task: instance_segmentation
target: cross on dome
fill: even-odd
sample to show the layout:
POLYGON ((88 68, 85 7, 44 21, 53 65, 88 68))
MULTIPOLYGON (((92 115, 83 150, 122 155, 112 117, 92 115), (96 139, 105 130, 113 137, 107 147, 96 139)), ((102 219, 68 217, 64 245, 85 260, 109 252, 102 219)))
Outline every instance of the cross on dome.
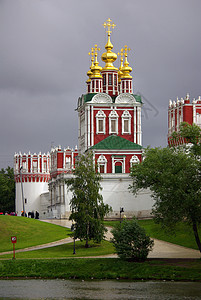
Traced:
POLYGON ((116 25, 116 24, 113 23, 111 24, 112 21, 109 17, 108 20, 106 22, 105 21, 103 25, 105 29, 107 27, 108 28, 106 32, 108 33, 108 36, 113 32, 110 30, 112 26, 113 30, 116 25))

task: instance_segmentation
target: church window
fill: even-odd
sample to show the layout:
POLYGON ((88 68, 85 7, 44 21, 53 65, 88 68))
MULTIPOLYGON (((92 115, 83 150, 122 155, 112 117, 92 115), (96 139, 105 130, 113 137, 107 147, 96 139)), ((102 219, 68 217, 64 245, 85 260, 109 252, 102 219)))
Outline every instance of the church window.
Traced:
POLYGON ((71 158, 70 157, 66 157, 65 167, 68 169, 70 169, 71 165, 70 166, 71 162, 71 158))
POLYGON ((101 173, 107 173, 107 160, 105 156, 104 155, 100 155, 98 158, 97 162, 98 168, 98 172, 101 173))
POLYGON ((103 85, 106 85, 106 74, 103 74, 103 85))
POLYGON ((25 160, 22 164, 22 167, 24 173, 26 170, 26 163, 25 160))
POLYGON ((140 162, 139 158, 135 155, 133 155, 130 161, 130 166, 131 168, 138 164, 139 162, 140 164, 140 162))
POLYGON ((109 74, 108 77, 108 84, 111 85, 112 85, 112 74, 109 74))
POLYGON ((116 111, 115 110, 111 111, 111 112, 109 116, 109 134, 118 134, 118 117, 119 117, 116 111))
POLYGON ((114 75, 114 84, 116 87, 117 83, 117 75, 114 75))
POLYGON ((44 173, 47 172, 47 164, 46 160, 43 164, 43 171, 44 173))
POLYGON ((37 164, 38 166, 37 161, 33 161, 33 171, 35 174, 38 170, 37 169, 37 164))
POLYGON ((122 134, 131 134, 131 117, 130 113, 126 110, 125 110, 122 115, 121 117, 122 119, 122 134))
POLYGON ((105 134, 105 120, 106 116, 104 112, 101 109, 96 115, 96 132, 97 134, 101 133, 105 134))

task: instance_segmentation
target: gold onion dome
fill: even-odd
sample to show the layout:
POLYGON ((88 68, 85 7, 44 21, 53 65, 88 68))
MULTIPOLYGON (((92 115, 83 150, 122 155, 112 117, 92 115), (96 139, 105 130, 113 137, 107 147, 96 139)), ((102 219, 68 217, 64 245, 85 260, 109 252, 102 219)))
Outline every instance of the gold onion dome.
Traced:
POLYGON ((123 77, 122 67, 123 69, 123 60, 124 52, 123 54, 124 49, 122 48, 119 54, 119 51, 118 54, 120 57, 120 63, 121 61, 118 73, 118 80, 120 83, 121 79, 122 75, 123 77))
POLYGON ((126 44, 124 47, 124 53, 125 59, 123 68, 120 70, 123 72, 123 76, 122 74, 121 78, 132 78, 132 75, 131 77, 130 72, 132 72, 132 68, 130 67, 129 66, 128 59, 127 61, 128 51, 130 51, 130 47, 129 49, 126 44))
POLYGON ((108 40, 105 46, 105 48, 107 51, 108 52, 104 52, 101 57, 102 61, 105 62, 105 67, 101 70, 118 70, 117 68, 113 66, 113 62, 117 59, 117 54, 111 51, 113 48, 113 46, 110 40, 110 36, 112 31, 110 30, 111 26, 113 29, 116 25, 113 23, 111 24, 112 19, 108 19, 107 22, 106 24, 106 21, 103 25, 105 29, 107 27, 108 40))
POLYGON ((92 80, 90 78, 92 77, 93 73, 91 70, 94 66, 94 48, 91 48, 91 52, 88 53, 88 55, 91 55, 91 64, 90 69, 87 73, 88 78, 89 77, 87 81, 85 82, 89 82, 92 80))
POLYGON ((95 45, 94 48, 94 54, 95 58, 93 67, 91 67, 91 69, 92 73, 91 78, 102 78, 102 75, 100 73, 102 69, 102 67, 97 64, 99 64, 97 58, 97 56, 98 52, 96 51, 100 51, 100 47, 99 49, 97 45, 95 45))

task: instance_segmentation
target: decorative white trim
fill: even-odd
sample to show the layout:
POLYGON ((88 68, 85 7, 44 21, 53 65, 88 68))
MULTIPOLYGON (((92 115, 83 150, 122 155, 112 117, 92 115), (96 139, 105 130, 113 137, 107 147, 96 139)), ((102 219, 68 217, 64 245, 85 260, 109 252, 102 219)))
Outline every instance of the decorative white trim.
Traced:
POLYGON ((105 134, 105 120, 106 116, 105 113, 101 110, 100 109, 96 115, 96 134, 102 133, 105 134), (100 131, 99 126, 99 121, 102 120, 103 122, 103 129, 104 130, 100 131))
POLYGON ((131 116, 130 114, 126 109, 121 116, 122 120, 122 134, 131 134, 131 116), (127 120, 128 122, 128 131, 125 131, 124 128, 124 121, 127 120))
POLYGON ((99 93, 95 95, 94 96, 90 102, 87 103, 113 103, 112 99, 108 94, 104 93, 99 93))
POLYGON ((101 154, 98 159, 97 161, 98 167, 98 172, 100 172, 100 167, 101 165, 104 166, 104 173, 107 173, 107 160, 105 156, 101 154))
POLYGON ((119 95, 118 95, 115 100, 115 103, 125 103, 132 104, 136 103, 136 101, 133 95, 132 95, 128 93, 123 93, 119 95))
POLYGON ((114 109, 110 112, 109 117, 109 134, 114 134, 112 133, 117 134, 118 134, 118 120, 119 116, 115 110, 114 109), (114 120, 115 120, 115 129, 117 130, 113 131, 112 130, 111 121, 114 120))
POLYGON ((130 160, 130 167, 134 166, 132 165, 135 164, 133 165, 140 163, 140 162, 139 158, 135 155, 134 154, 130 160))

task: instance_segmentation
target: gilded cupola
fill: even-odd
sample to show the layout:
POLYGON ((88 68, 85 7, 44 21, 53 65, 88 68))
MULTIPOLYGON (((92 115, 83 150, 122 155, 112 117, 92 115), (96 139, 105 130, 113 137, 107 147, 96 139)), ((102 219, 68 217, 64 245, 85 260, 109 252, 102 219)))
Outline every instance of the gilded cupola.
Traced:
POLYGON ((110 22, 113 21, 109 18, 103 25, 105 29, 107 26, 107 31, 106 31, 108 36, 108 40, 105 46, 106 52, 103 53, 101 58, 104 63, 105 61, 105 65, 103 69, 104 70, 119 70, 113 66, 113 62, 117 59, 117 54, 113 52, 112 53, 113 46, 111 42, 110 37, 112 31, 111 30, 111 26, 113 29, 116 25, 113 23, 110 22))
POLYGON ((123 72, 123 76, 122 74, 121 78, 132 78, 132 75, 131 77, 130 72, 132 72, 132 68, 129 65, 128 58, 127 60, 128 54, 128 53, 130 50, 126 44, 124 47, 124 57, 125 57, 123 69, 122 67, 121 70, 123 72))

